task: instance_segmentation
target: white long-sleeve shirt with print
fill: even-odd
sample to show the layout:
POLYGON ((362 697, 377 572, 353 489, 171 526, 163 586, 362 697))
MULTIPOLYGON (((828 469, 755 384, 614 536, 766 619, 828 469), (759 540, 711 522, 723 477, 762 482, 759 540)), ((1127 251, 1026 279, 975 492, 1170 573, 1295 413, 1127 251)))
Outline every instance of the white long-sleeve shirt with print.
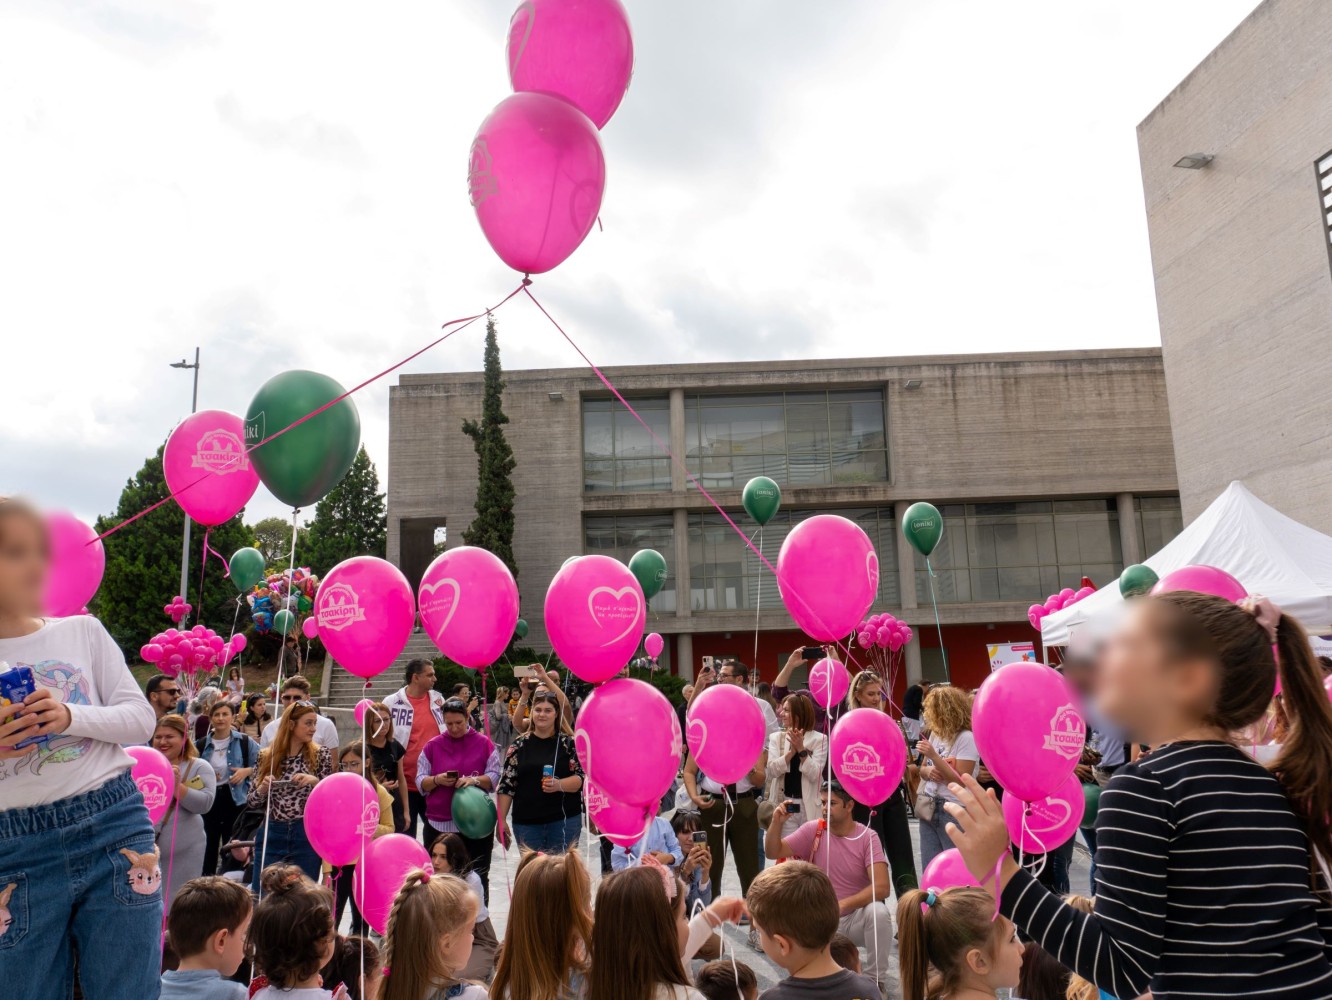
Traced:
POLYGON ((51 737, 46 745, 22 757, 0 760, 0 809, 7 810, 51 803, 91 791, 130 768, 133 761, 121 746, 147 743, 156 723, 155 714, 126 665, 123 655, 99 621, 88 615, 45 621, 38 631, 18 638, 0 639, 0 662, 32 668, 37 682, 70 708, 71 723, 65 733, 51 737))

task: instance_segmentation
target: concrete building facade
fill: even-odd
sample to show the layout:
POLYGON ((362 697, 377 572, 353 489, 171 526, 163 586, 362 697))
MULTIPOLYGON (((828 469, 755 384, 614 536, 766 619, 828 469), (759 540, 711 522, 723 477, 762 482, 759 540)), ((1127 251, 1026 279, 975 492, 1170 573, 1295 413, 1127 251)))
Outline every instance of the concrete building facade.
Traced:
POLYGON ((1170 409, 1184 515, 1191 520, 1234 479, 1242 479, 1254 493, 1291 516, 1322 531, 1332 533, 1332 451, 1326 442, 1332 419, 1332 242, 1332 11, 1324 0, 1265 0, 1137 128, 1170 409))
MULTIPOLYGON (((667 638, 666 664, 690 676, 703 655, 738 655, 770 678, 793 648, 805 644, 781 604, 774 579, 686 476, 687 468, 744 529, 754 531, 739 501, 745 481, 766 474, 783 486, 782 511, 762 532, 763 553, 773 562, 791 525, 813 513, 836 512, 855 519, 874 539, 883 569, 877 611, 890 611, 912 624, 917 636, 906 653, 902 674, 941 676, 943 667, 924 564, 901 540, 900 517, 911 501, 929 500, 944 510, 946 533, 932 561, 944 642, 956 681, 975 684, 988 672, 987 643, 1032 641, 1026 608, 1086 575, 1102 585, 1180 530, 1180 513, 1160 351, 1130 350, 609 368, 605 374, 686 467, 675 464, 588 369, 558 369, 506 372, 507 436, 516 456, 516 550, 522 606, 533 646, 546 646, 542 606, 548 582, 567 557, 595 551, 627 560, 638 548, 656 548, 671 565, 666 588, 652 601, 648 627, 667 638)), ((387 555, 417 584, 442 530, 453 547, 475 512, 476 456, 460 425, 481 412, 481 373, 404 375, 391 391, 387 555)))

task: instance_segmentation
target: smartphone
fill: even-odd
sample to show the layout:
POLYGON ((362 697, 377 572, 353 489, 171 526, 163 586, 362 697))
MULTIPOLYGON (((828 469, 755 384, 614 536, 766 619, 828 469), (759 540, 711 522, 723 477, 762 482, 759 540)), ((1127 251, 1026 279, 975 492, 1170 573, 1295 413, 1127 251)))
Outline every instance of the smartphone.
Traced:
MULTIPOLYGON (((8 722, 14 718, 14 713, 4 711, 8 706, 20 704, 37 689, 34 674, 30 667, 24 665, 7 670, 8 664, 0 661, 0 721, 8 722)), ((50 739, 49 735, 26 738, 15 744, 13 749, 20 750, 35 745, 47 746, 50 739)))
POLYGON ((697 844, 706 844, 707 840, 707 835, 705 831, 694 831, 691 835, 692 843, 697 844))
POLYGON ((456 780, 459 776, 459 770, 447 770, 444 775, 446 778, 450 778, 456 780))
POLYGON ((815 646, 808 646, 803 649, 802 654, 804 660, 811 661, 817 661, 823 659, 826 655, 823 648, 815 646))
POLYGON ((701 658, 702 670, 706 672, 710 672, 714 670, 714 656, 704 656, 701 658))
POLYGON ((784 803, 784 809, 787 814, 794 814, 798 812, 800 808, 799 804, 792 802, 784 803))
POLYGON ((536 665, 515 665, 513 668, 513 674, 515 678, 529 678, 538 676, 536 665))

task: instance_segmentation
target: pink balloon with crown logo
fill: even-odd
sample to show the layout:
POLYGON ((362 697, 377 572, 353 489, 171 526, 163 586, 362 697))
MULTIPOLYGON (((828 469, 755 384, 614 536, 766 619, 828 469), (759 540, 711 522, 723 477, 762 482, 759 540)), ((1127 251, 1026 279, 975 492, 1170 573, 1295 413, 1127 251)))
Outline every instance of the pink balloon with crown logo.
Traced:
POLYGON ((143 797, 150 821, 155 823, 165 815, 173 797, 176 783, 172 768, 164 755, 154 748, 146 746, 133 746, 125 748, 132 760, 131 777, 143 797))
POLYGON ((51 617, 67 617, 80 614, 99 587, 105 568, 105 555, 102 543, 92 528, 71 514, 55 510, 45 515, 50 557, 43 595, 43 609, 51 617))
POLYGON ((657 803, 637 805, 613 799, 598 787, 594 782, 588 781, 585 790, 585 798, 589 816, 599 831, 615 844, 627 848, 632 846, 641 838, 657 812, 657 803))
POLYGON ((332 865, 354 864, 374 838, 380 818, 380 807, 376 791, 364 777, 353 772, 337 772, 321 780, 310 792, 304 810, 304 827, 310 844, 322 859, 332 865))
POLYGON ((643 681, 624 678, 604 683, 590 694, 579 711, 575 726, 575 748, 589 780, 595 783, 611 798, 625 803, 655 807, 676 777, 683 748, 678 717, 674 708, 662 693, 643 681))
POLYGON ((872 806, 882 803, 897 789, 905 773, 907 757, 906 743, 901 731, 887 713, 873 708, 857 708, 842 715, 834 726, 829 746, 833 771, 846 789, 857 802, 872 806))
POLYGON ((820 642, 839 641, 856 629, 875 600, 879 585, 879 566, 877 554, 867 534, 856 523, 837 515, 816 515, 800 522, 789 532, 780 549, 776 567, 778 586, 785 606, 798 627, 807 635, 820 642))
POLYGON ((755 698, 741 687, 730 684, 714 684, 697 696, 689 708, 686 719, 685 736, 686 742, 701 771, 722 784, 737 782, 751 770, 762 753, 766 738, 766 728, 763 715, 755 698))
POLYGON ((1040 801, 1060 789, 1078 764, 1086 737, 1086 725, 1078 696, 1059 673, 1042 663, 1013 663, 989 675, 976 693, 972 711, 972 728, 980 757, 1008 794, 1026 802, 1040 801))
POLYGON ((517 93, 503 100, 481 124, 471 148, 468 179, 471 203, 484 235, 498 256, 511 268, 527 274, 543 273, 559 265, 577 249, 598 219, 605 183, 605 161, 596 127, 580 110, 562 99, 541 93, 517 93))
POLYGON ((1075 775, 1070 775, 1055 793, 1041 800, 1027 803, 1012 795, 1005 795, 1002 801, 1003 816, 1013 843, 1018 844, 1022 851, 1035 854, 1046 853, 1065 843, 1076 834, 1085 812, 1086 802, 1081 783, 1075 775))
POLYGON ((640 584, 624 564, 608 556, 588 555, 569 560, 556 574, 549 586, 544 605, 546 630, 556 654, 577 676, 590 683, 600 683, 617 675, 635 654, 642 635, 646 617, 646 603, 640 584))
POLYGON ((240 416, 221 410, 206 410, 194 414, 182 421, 168 438, 163 455, 163 469, 168 486, 177 502, 193 520, 210 527, 221 524, 235 516, 251 499, 259 484, 258 473, 247 455, 244 440, 244 421, 240 416))
POLYGON ((374 677, 394 662, 407 643, 415 621, 415 603, 411 588, 401 571, 385 560, 370 556, 357 556, 339 563, 322 578, 311 613, 318 623, 318 635, 332 658, 350 672, 364 678, 374 677))
POLYGON ((463 546, 445 551, 433 560, 423 575, 419 592, 419 609, 423 628, 444 655, 465 667, 483 670, 500 658, 512 638, 519 613, 519 592, 512 574, 502 560, 487 550, 477 547, 463 546))

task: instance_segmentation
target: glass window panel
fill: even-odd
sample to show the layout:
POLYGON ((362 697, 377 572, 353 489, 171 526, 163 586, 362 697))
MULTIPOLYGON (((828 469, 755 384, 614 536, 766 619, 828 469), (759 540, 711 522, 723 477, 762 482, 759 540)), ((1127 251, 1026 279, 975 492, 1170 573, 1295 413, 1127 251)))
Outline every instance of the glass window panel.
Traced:
MULTIPOLYGON (((622 404, 613 400, 591 399, 582 402, 583 442, 586 492, 635 491, 660 491, 671 489, 669 459, 665 458, 663 448, 622 404)), ((663 396, 630 401, 645 422, 662 442, 669 440, 669 400, 663 396)))
POLYGON ((662 589, 650 602, 651 609, 658 613, 674 613, 676 605, 674 533, 672 514, 658 515, 598 515, 584 517, 585 553, 607 555, 626 563, 639 549, 652 548, 661 553, 666 560, 668 569, 666 581, 662 589))
POLYGON ((1179 497, 1142 497, 1134 500, 1139 514, 1138 521, 1140 549, 1144 558, 1158 551, 1182 531, 1183 521, 1179 497))
POLYGON ((585 461, 585 492, 606 492, 615 490, 614 479, 614 463, 609 461, 585 461))
POLYGON ((585 410, 583 417, 583 445, 585 462, 612 458, 614 451, 613 417, 608 410, 585 410))

